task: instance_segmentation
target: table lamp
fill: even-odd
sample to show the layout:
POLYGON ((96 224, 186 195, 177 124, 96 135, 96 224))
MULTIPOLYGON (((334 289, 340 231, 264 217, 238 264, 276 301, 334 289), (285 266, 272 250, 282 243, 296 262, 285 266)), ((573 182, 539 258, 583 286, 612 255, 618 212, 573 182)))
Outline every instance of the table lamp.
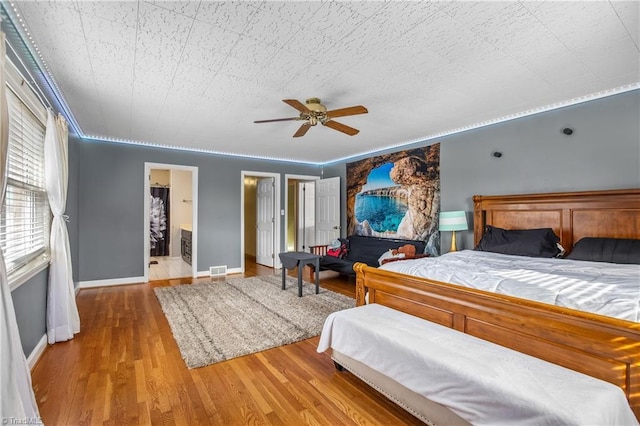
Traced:
POLYGON ((451 246, 450 251, 453 252, 457 251, 456 238, 456 231, 460 231, 467 230, 468 228, 467 220, 465 211, 451 211, 447 212, 440 212, 439 221, 439 231, 453 231, 451 242, 451 246))

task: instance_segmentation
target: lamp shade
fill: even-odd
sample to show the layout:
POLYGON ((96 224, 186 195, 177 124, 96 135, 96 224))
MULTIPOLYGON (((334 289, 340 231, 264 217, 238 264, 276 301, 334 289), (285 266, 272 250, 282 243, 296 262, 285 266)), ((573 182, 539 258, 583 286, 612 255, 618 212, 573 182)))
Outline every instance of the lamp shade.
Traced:
POLYGON ((451 211, 447 212, 441 212, 439 218, 439 231, 460 231, 467 230, 468 228, 467 220, 465 211, 451 211))

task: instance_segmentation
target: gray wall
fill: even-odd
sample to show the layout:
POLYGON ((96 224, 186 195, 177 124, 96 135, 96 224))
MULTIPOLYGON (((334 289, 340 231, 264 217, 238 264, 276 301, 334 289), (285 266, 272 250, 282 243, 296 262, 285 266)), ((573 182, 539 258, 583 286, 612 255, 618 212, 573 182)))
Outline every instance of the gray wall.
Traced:
MULTIPOLYGON (((441 175, 441 210, 467 210, 472 229, 473 194, 489 195, 630 188, 640 188, 640 91, 629 92, 560 109, 514 120, 422 143, 414 144, 409 147, 441 143, 440 171, 441 175), (568 126, 575 131, 571 136, 564 135, 561 130, 568 126), (490 155, 495 151, 503 152, 500 159, 490 155)), ((342 204, 346 207, 346 163, 324 166, 324 177, 340 176, 342 180, 342 204)), ((473 248, 473 231, 457 232, 458 249, 473 248)), ((450 245, 451 232, 443 232, 441 236, 441 252, 447 252, 450 245)), ((342 217, 342 229, 346 231, 346 218, 342 217)))
POLYGON ((71 250, 72 266, 72 274, 75 287, 78 288, 79 276, 79 219, 78 202, 79 198, 78 193, 79 186, 78 151, 77 153, 78 140, 70 136, 68 145, 69 163, 67 201, 65 214, 69 216, 69 220, 67 225, 71 250))
MULTIPOLYGON (((241 214, 241 171, 245 171, 315 175, 320 173, 319 167, 289 163, 238 158, 122 144, 84 141, 78 141, 76 147, 78 155, 78 205, 79 221, 78 240, 76 249, 79 253, 79 281, 113 279, 140 276, 144 274, 144 251, 143 228, 145 216, 144 207, 144 162, 174 164, 198 167, 198 271, 206 270, 210 265, 226 264, 230 268, 241 267, 240 242, 241 214)), ((281 198, 281 210, 285 206, 281 198)), ((280 184, 284 186, 284 175, 280 184)))
POLYGON ((12 295, 17 322, 23 350, 26 356, 28 357, 46 332, 46 307, 47 293, 48 273, 49 269, 47 267, 28 281, 12 291, 12 295))
MULTIPOLYGON (((634 91, 488 127, 443 139, 441 147, 441 210, 473 210, 472 196, 476 194, 487 195, 635 188, 640 188, 640 91, 634 91), (564 135, 561 130, 568 126, 575 131, 571 136, 564 135), (496 150, 503 153, 502 158, 495 158, 490 154, 496 150)), ((459 233, 458 248, 473 248, 473 231, 459 233)), ((451 233, 443 231, 441 250, 448 251, 451 233)))

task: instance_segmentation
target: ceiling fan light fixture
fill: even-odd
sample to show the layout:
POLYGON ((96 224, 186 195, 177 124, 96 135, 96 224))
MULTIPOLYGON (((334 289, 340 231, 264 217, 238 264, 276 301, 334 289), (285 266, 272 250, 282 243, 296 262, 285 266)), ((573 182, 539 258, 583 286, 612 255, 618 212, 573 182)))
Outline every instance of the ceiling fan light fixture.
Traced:
POLYGON ((283 101, 300 112, 299 117, 254 121, 254 123, 266 123, 270 122, 298 120, 305 121, 292 137, 299 137, 304 136, 310 127, 315 126, 319 123, 333 129, 351 136, 360 132, 358 130, 333 120, 333 118, 368 113, 367 109, 361 105, 327 111, 326 107, 322 104, 319 98, 313 97, 306 99, 305 104, 295 99, 284 99, 283 101))

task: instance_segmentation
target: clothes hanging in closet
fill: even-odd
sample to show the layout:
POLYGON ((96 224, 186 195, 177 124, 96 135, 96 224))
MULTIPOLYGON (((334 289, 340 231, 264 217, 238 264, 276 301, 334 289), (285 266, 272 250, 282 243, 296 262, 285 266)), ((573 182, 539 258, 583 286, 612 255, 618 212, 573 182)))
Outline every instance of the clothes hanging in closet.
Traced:
POLYGON ((169 187, 151 187, 150 202, 150 256, 169 256, 170 231, 169 204, 169 187))

